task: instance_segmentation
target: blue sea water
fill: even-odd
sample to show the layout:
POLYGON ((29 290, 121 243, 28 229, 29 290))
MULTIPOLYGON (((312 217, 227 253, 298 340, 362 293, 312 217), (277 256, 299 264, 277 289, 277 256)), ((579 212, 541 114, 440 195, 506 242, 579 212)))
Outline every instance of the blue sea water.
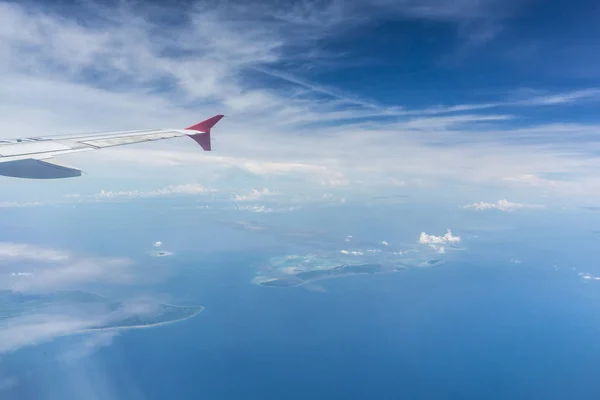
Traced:
MULTIPOLYGON (((69 362, 59 361, 60 354, 83 339, 73 335, 8 355, 2 361, 2 369, 19 377, 19 385, 3 393, 3 399, 266 399, 567 399, 600 399, 600 382, 595 378, 600 364, 600 281, 584 282, 574 269, 594 272, 595 236, 564 242, 579 228, 553 236, 550 229, 531 228, 528 232, 523 222, 518 236, 507 231, 479 231, 479 236, 439 267, 414 269, 392 274, 347 277, 319 282, 326 292, 311 291, 301 287, 281 289, 259 287, 249 283, 256 273, 255 264, 272 255, 274 245, 266 239, 227 250, 220 239, 213 239, 214 251, 177 244, 174 257, 154 259, 154 268, 169 268, 172 272, 151 288, 157 294, 168 293, 177 303, 205 305, 207 309, 196 318, 157 328, 124 331, 90 355, 69 362), (524 261, 520 264, 508 262, 514 256, 524 261)), ((106 255, 131 251, 131 246, 121 242, 126 235, 136 242, 154 223, 134 213, 123 221, 103 225, 97 212, 94 241, 114 245, 97 249, 106 255), (136 235, 125 229, 128 218, 146 222, 135 228, 136 235)), ((189 241, 206 236, 207 225, 195 229, 191 223, 182 233, 183 216, 177 219, 173 213, 171 222, 181 233, 163 232, 162 240, 187 235, 189 241)), ((255 235, 212 226, 217 232, 228 233, 231 240, 255 235)), ((113 294, 123 296, 128 289, 121 289, 113 294)), ((565 222, 556 217, 549 225, 565 222)))

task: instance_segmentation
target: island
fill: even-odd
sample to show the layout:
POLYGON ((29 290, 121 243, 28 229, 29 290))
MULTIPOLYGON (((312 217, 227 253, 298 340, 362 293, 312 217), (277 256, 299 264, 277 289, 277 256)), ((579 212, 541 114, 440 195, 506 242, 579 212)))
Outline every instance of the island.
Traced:
POLYGON ((288 287, 301 285, 318 280, 337 277, 361 274, 377 274, 393 272, 398 272, 407 268, 402 265, 370 264, 357 264, 353 265, 343 264, 334 267, 308 270, 301 270, 290 273, 283 273, 276 277, 265 277, 263 276, 255 278, 254 283, 267 287, 288 287))
POLYGON ((0 321, 37 314, 44 314, 51 315, 55 314, 66 315, 89 315, 92 321, 97 316, 100 323, 92 324, 79 332, 100 330, 144 328, 172 323, 192 318, 204 311, 204 306, 179 306, 155 303, 154 302, 130 303, 107 298, 91 293, 79 291, 62 291, 46 294, 31 294, 6 291, 0 291, 0 321))

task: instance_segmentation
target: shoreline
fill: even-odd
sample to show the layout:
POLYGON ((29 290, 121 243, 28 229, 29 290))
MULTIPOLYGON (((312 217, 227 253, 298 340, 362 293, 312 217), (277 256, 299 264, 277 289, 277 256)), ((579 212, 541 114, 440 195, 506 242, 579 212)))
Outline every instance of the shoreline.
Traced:
MULTIPOLYGON (((142 329, 153 328, 166 325, 172 324, 190 319, 195 317, 202 313, 206 308, 203 306, 196 306, 202 308, 191 315, 179 319, 167 321, 146 325, 119 326, 113 327, 93 328, 89 328, 71 332, 64 334, 60 336, 67 336, 94 332, 109 331, 129 330, 136 329, 142 329)), ((171 306, 174 307, 187 307, 185 306, 171 306)))

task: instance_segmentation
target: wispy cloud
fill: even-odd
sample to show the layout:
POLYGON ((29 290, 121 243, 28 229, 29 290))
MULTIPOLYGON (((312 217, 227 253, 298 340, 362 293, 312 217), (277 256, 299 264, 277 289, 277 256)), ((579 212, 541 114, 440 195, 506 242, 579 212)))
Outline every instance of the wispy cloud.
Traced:
POLYGON ((276 211, 272 208, 270 208, 263 205, 257 205, 259 204, 255 205, 242 205, 244 206, 237 205, 233 208, 236 210, 241 211, 247 211, 255 213, 270 213, 276 211))
POLYGON ((135 198, 146 197, 157 197, 175 195, 193 195, 211 193, 217 191, 214 189, 210 189, 198 184, 186 184, 182 185, 170 186, 162 189, 147 191, 132 190, 130 191, 108 191, 102 190, 94 197, 101 199, 135 198))
POLYGON ((246 194, 235 194, 234 199, 236 201, 255 201, 265 196, 271 195, 272 194, 267 187, 261 190, 253 189, 248 193, 246 194))
POLYGON ((5 202, 0 202, 0 208, 21 208, 32 207, 36 207, 44 205, 44 203, 40 202, 25 202, 3 201, 5 202))
POLYGON ((28 244, 7 242, 0 242, 0 260, 5 261, 23 261, 54 262, 64 262, 69 261, 72 257, 70 253, 59 250, 28 244))
MULTIPOLYGON (((551 91, 518 96, 501 94, 480 103, 434 105, 384 104, 313 79, 298 65, 312 67, 331 56, 318 44, 366 24, 375 14, 442 21, 460 25, 509 15, 515 4, 496 1, 461 1, 454 3, 379 0, 375 2, 284 2, 273 5, 190 6, 181 12, 123 3, 116 10, 87 2, 77 7, 94 7, 89 25, 78 24, 76 18, 48 7, 24 6, 17 3, 0 3, 0 53, 3 58, 0 80, 3 90, 0 106, 4 136, 16 131, 26 135, 185 125, 216 112, 228 115, 217 130, 213 155, 199 152, 185 138, 161 145, 162 149, 142 145, 136 148, 108 150, 82 158, 68 156, 73 164, 104 165, 93 173, 123 180, 139 176, 140 172, 122 166, 145 163, 144 173, 151 173, 163 182, 173 178, 162 167, 175 167, 184 179, 216 180, 215 176, 229 173, 257 178, 258 182, 238 184, 235 194, 263 184, 260 180, 269 178, 269 188, 277 192, 287 183, 359 189, 359 182, 379 182, 383 187, 396 184, 381 177, 393 175, 398 183, 417 178, 439 184, 454 180, 477 184, 484 182, 500 186, 515 183, 502 178, 569 172, 581 178, 567 186, 556 184, 555 192, 581 196, 593 196, 600 184, 600 164, 595 154, 599 146, 593 138, 599 127, 593 123, 564 125, 522 119, 523 111, 599 100, 599 88, 589 87, 556 93, 551 91), (165 26, 165 16, 171 16, 179 23, 165 26), (565 138, 575 135, 582 140, 565 143, 565 138)), ((167 194, 107 191, 104 198, 132 198, 167 194)))
POLYGON ((96 317, 95 316, 73 315, 58 313, 42 314, 38 314, 9 318, 10 323, 0 329, 3 338, 0 342, 0 353, 4 353, 16 350, 23 347, 46 342, 52 340, 57 337, 84 330, 89 329, 107 322, 108 318, 107 314, 102 314, 96 317))
POLYGON ((511 182, 539 187, 554 187, 559 186, 560 182, 553 180, 543 178, 535 174, 526 174, 517 176, 510 177, 506 177, 502 178, 504 181, 511 182))
POLYGON ((494 203, 490 202, 484 202, 482 201, 478 203, 469 204, 463 207, 467 209, 482 210, 497 210, 505 212, 509 212, 521 209, 530 209, 543 208, 543 205, 529 204, 509 202, 509 201, 505 199, 501 199, 494 203))
MULTIPOLYGON (((122 326, 123 321, 130 319, 144 320, 155 316, 159 305, 157 301, 145 297, 128 300, 122 303, 99 301, 65 302, 49 300, 41 303, 39 309, 27 310, 22 314, 9 317, 0 328, 0 354, 15 351, 21 348, 51 341, 57 337, 84 332, 106 326, 122 326)), ((64 355, 69 359, 85 356, 99 347, 109 345, 117 332, 113 330, 106 333, 97 332, 83 339, 83 347, 74 347, 64 355)))
POLYGON ((404 1, 382 0, 376 0, 372 4, 383 7, 388 11, 394 11, 412 17, 446 21, 460 21, 476 19, 485 19, 503 17, 509 12, 512 11, 509 2, 496 0, 461 0, 453 2, 448 2, 441 0, 410 0, 404 1))
POLYGON ((0 246, 0 258, 3 262, 0 272, 4 277, 0 280, 0 290, 9 290, 25 292, 43 292, 77 287, 91 282, 100 283, 133 283, 136 277, 132 260, 124 258, 91 257, 74 254, 61 250, 45 248, 30 244, 12 243, 2 242, 0 246))
POLYGON ((72 362, 87 357, 95 352, 100 348, 109 346, 113 343, 113 338, 120 333, 117 331, 103 331, 97 332, 90 333, 83 337, 81 341, 73 347, 70 348, 58 358, 64 362, 72 362))

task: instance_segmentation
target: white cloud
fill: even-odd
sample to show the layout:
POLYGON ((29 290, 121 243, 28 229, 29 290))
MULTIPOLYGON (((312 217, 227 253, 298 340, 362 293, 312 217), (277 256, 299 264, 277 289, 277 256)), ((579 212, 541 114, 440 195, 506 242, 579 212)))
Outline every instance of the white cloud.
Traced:
POLYGON ((505 181, 534 186, 539 187, 556 187, 560 183, 557 181, 542 178, 535 174, 525 174, 516 176, 508 177, 501 178, 505 181))
POLYGON ((600 277, 592 275, 588 273, 579 273, 579 274, 582 278, 583 279, 588 281, 595 280, 600 281, 600 277))
POLYGON ((234 207, 235 210, 242 211, 246 211, 258 213, 270 213, 274 211, 274 209, 266 207, 263 205, 251 205, 239 206, 239 205, 234 207))
POLYGON ((158 241, 154 243, 153 246, 156 247, 160 247, 162 246, 162 242, 160 241, 158 241))
POLYGON ((521 209, 528 209, 543 208, 543 205, 516 203, 510 202, 506 199, 502 199, 497 201, 496 203, 484 202, 475 203, 464 206, 464 208, 468 209, 483 210, 495 209, 500 211, 509 212, 521 209))
POLYGON ((453 235, 450 229, 448 229, 446 234, 442 236, 429 235, 424 232, 421 233, 419 239, 419 243, 424 244, 456 244, 461 242, 461 238, 453 235))
POLYGON ((108 191, 102 190, 94 197, 101 199, 111 199, 132 198, 155 197, 178 195, 193 195, 211 193, 215 192, 215 189, 209 189, 199 184, 183 184, 179 185, 169 186, 165 188, 155 190, 145 191, 134 190, 126 191, 108 191))
POLYGON ((107 316, 103 314, 97 317, 79 315, 75 316, 61 313, 59 314, 40 314, 29 315, 14 317, 9 319, 10 323, 0 328, 2 336, 2 341, 0 341, 0 354, 16 350, 23 347, 49 341, 57 337, 92 328, 107 322, 107 316))
POLYGON ((70 253, 59 250, 28 244, 8 242, 0 242, 0 260, 5 261, 17 260, 18 261, 30 261, 53 262, 61 262, 68 261, 71 257, 70 253))
MULTIPOLYGON (((114 303, 92 302, 73 302, 67 304, 49 302, 39 310, 28 310, 28 313, 8 318, 0 328, 0 354, 17 350, 21 348, 50 341, 61 336, 85 332, 100 326, 119 325, 121 321, 134 317, 142 318, 155 315, 158 301, 144 298, 125 301, 115 309, 114 303)), ((84 340, 84 349, 75 348, 71 356, 82 356, 87 351, 91 351, 100 346, 109 344, 116 332, 112 331, 106 335, 101 334, 88 337, 84 340)))
POLYGON ((446 253, 445 246, 441 246, 436 244, 429 244, 430 247, 435 251, 440 254, 444 254, 446 253))
POLYGON ((354 251, 345 250, 341 250, 340 253, 345 255, 360 256, 364 255, 365 254, 361 251, 354 250, 354 251))
POLYGON ((389 246, 389 243, 388 242, 384 240, 384 241, 381 242, 381 244, 385 246, 389 246))
POLYGON ((255 201, 265 196, 272 194, 267 187, 261 190, 253 189, 247 194, 245 195, 236 194, 234 198, 234 200, 239 201, 255 201))
POLYGON ((113 343, 113 338, 120 333, 117 331, 101 331, 97 332, 93 332, 88 334, 78 343, 73 347, 70 348, 58 358, 65 362, 72 362, 87 357, 95 352, 100 348, 109 346, 113 343))
POLYGON ((3 201, 5 202, 0 202, 0 208, 17 208, 34 207, 41 206, 45 204, 41 202, 19 202, 3 201))
POLYGON ((0 290, 8 290, 28 292, 41 292, 71 288, 90 283, 131 283, 135 282, 134 263, 126 258, 90 257, 73 254, 61 250, 51 249, 29 244, 10 243, 2 242, 0 246, 0 260, 5 261, 0 269, 0 275, 5 274, 11 279, 0 279, 0 290))

